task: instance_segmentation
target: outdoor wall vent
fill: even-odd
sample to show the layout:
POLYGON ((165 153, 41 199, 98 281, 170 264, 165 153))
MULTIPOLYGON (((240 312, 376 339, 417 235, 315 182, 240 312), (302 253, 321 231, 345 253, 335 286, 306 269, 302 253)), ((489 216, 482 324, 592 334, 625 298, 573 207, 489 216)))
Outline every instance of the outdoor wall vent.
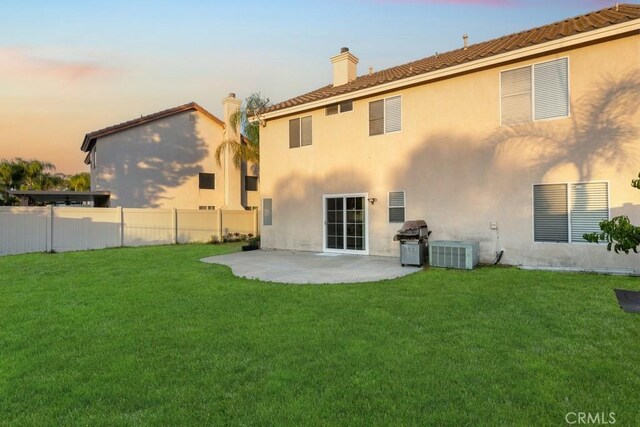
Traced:
POLYGON ((429 262, 431 266, 438 267, 465 269, 473 269, 479 262, 479 242, 451 241, 429 241, 429 262))

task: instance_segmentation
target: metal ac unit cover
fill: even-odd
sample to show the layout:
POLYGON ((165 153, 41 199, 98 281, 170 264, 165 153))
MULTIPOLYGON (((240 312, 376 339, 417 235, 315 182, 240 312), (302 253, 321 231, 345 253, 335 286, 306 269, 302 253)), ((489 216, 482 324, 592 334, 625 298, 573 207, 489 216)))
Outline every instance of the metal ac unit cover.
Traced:
POLYGON ((429 262, 431 266, 438 267, 466 269, 473 269, 479 262, 479 242, 455 241, 429 241, 429 262))

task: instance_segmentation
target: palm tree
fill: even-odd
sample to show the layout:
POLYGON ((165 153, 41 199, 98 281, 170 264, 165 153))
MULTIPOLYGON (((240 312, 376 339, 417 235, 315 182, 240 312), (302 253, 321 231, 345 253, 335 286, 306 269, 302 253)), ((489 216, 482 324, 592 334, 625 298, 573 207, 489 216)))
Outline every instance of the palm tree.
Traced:
POLYGON ((270 105, 270 100, 264 97, 259 93, 253 93, 245 99, 245 106, 235 113, 230 118, 230 126, 240 127, 242 135, 241 141, 234 139, 224 140, 218 147, 215 152, 216 163, 221 167, 223 154, 227 149, 231 153, 233 163, 237 168, 241 167, 242 163, 252 163, 255 170, 259 162, 259 129, 260 125, 258 121, 250 121, 250 119, 256 117, 270 105))
POLYGON ((52 163, 35 160, 26 160, 19 158, 12 160, 4 160, 0 161, 0 204, 10 205, 16 202, 8 193, 9 190, 48 190, 60 188, 64 181, 64 177, 60 174, 54 174, 55 167, 52 163))
POLYGON ((66 180, 66 187, 71 191, 89 191, 91 186, 90 185, 90 174, 86 172, 82 172, 68 177, 66 180))

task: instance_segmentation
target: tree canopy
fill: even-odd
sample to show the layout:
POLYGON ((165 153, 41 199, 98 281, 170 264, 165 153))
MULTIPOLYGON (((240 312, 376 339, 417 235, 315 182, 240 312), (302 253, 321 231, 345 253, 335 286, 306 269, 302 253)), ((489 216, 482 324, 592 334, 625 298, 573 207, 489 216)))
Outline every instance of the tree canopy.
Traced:
POLYGON ((230 117, 231 125, 239 127, 243 137, 241 142, 235 139, 229 139, 222 142, 215 151, 216 162, 220 165, 222 164, 222 156, 228 149, 232 156, 233 163, 238 169, 244 161, 255 165, 259 164, 259 132, 260 124, 258 120, 250 121, 250 119, 257 117, 266 108, 271 105, 269 98, 265 98, 259 93, 253 93, 245 99, 244 106, 230 117))
POLYGON ((17 204, 18 200, 8 194, 8 190, 58 190, 85 191, 90 189, 90 175, 87 173, 81 173, 67 177, 63 174, 59 173, 55 173, 56 168, 52 163, 35 160, 28 160, 18 158, 11 160, 0 160, 0 205, 12 205, 17 204))

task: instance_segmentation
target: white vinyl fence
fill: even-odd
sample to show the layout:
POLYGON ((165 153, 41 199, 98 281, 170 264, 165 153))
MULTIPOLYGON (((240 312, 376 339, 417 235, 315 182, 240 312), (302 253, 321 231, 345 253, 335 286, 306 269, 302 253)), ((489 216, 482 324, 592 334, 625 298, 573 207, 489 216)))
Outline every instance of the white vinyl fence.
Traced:
POLYGON ((171 209, 90 208, 76 207, 0 207, 0 255, 55 251, 60 252, 126 246, 138 246, 211 241, 214 236, 220 240, 229 233, 258 235, 258 211, 239 211, 171 209))

